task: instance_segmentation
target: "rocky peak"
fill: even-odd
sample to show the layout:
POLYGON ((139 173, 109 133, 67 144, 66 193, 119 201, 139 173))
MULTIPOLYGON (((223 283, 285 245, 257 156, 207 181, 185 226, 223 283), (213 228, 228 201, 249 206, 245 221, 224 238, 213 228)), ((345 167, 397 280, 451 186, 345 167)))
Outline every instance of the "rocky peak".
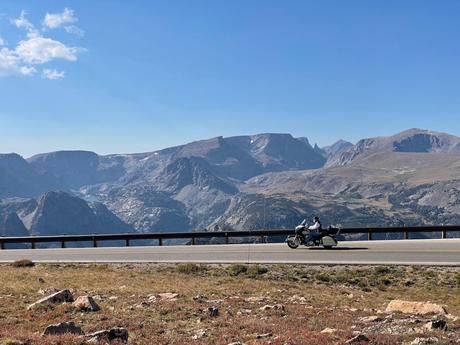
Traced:
POLYGON ((35 170, 41 174, 48 173, 61 181, 67 188, 78 188, 85 185, 111 181, 121 177, 124 171, 117 157, 106 156, 108 157, 98 156, 96 153, 88 151, 59 151, 36 155, 27 160, 35 170))
POLYGON ((207 188, 216 189, 229 194, 235 194, 238 190, 228 181, 217 176, 208 162, 202 158, 198 157, 191 157, 187 158, 183 157, 174 161, 167 166, 160 175, 159 181, 162 189, 171 192, 177 192, 187 185, 194 185, 200 188, 207 188))
POLYGON ((347 165, 355 161, 366 157, 372 155, 385 153, 390 155, 392 152, 403 153, 441 153, 460 154, 460 138, 448 134, 419 129, 414 128, 397 134, 392 136, 384 137, 379 137, 360 140, 357 144, 344 151, 337 159, 334 165, 347 165))
POLYGON ((39 174, 19 155, 13 153, 11 154, 0 154, 0 197, 29 197, 38 195, 49 189, 58 188, 60 185, 58 181, 48 176, 39 174))
POLYGON ((29 233, 22 222, 18 216, 15 212, 0 212, 0 236, 28 236, 29 233))
POLYGON ((48 192, 38 200, 38 204, 31 223, 31 232, 35 234, 46 235, 69 234, 100 233, 111 233, 129 230, 129 226, 121 227, 121 220, 114 222, 115 215, 109 215, 109 211, 105 208, 101 208, 101 205, 96 206, 96 212, 83 200, 77 197, 64 192, 48 192))

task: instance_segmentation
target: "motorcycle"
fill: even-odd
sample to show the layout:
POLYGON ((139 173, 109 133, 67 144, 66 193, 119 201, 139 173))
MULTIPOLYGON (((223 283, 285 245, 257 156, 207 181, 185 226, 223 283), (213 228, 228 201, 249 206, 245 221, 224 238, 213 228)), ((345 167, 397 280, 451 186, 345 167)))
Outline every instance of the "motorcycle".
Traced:
POLYGON ((321 230, 319 233, 319 237, 313 241, 305 242, 311 230, 308 230, 307 221, 303 219, 302 223, 295 228, 295 234, 288 236, 286 240, 287 245, 292 249, 297 249, 301 245, 309 247, 317 247, 321 246, 326 249, 330 249, 338 245, 338 242, 336 238, 340 233, 340 228, 330 226, 325 230, 321 230))

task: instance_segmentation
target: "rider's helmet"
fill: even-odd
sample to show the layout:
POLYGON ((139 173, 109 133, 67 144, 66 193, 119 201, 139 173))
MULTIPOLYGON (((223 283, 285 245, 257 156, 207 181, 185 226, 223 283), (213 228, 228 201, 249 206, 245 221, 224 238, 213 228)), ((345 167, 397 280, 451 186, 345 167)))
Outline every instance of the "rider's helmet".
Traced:
POLYGON ((314 219, 313 219, 315 223, 320 221, 319 217, 318 216, 314 216, 314 219))

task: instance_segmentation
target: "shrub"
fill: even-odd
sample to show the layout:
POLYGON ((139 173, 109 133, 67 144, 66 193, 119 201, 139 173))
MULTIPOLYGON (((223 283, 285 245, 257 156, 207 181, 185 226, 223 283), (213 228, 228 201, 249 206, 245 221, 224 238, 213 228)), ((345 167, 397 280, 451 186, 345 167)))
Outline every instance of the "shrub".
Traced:
POLYGON ((238 264, 233 264, 228 267, 228 272, 233 276, 238 276, 238 275, 246 273, 248 271, 248 267, 246 265, 238 264))
POLYGON ((198 265, 193 263, 185 263, 183 264, 178 264, 176 268, 178 272, 186 274, 190 274, 199 272, 201 270, 201 266, 198 265))
POLYGON ((14 262, 13 262, 12 266, 17 267, 33 267, 35 265, 31 260, 27 259, 20 259, 22 260, 18 260, 14 262))
POLYGON ((326 283, 331 281, 331 276, 327 274, 320 273, 318 274, 317 274, 315 278, 319 281, 322 282, 326 283))
POLYGON ((254 277, 265 274, 268 272, 268 268, 264 266, 254 265, 252 265, 247 268, 247 275, 254 277))
POLYGON ((388 274, 392 272, 391 268, 387 266, 379 266, 375 268, 375 274, 379 275, 388 274))
POLYGON ((7 338, 7 339, 0 340, 0 345, 24 345, 25 343, 18 340, 11 339, 7 338))

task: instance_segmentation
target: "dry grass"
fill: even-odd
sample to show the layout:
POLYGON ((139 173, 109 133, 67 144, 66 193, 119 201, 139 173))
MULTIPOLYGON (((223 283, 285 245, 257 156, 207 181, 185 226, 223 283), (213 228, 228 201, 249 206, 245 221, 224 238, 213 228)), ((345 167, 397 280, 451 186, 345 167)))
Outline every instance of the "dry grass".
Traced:
MULTIPOLYGON (((130 332, 130 344, 226 344, 237 341, 252 344, 340 344, 352 337, 353 331, 366 327, 356 320, 361 316, 374 315, 378 309, 384 309, 389 300, 398 298, 446 304, 451 314, 460 315, 460 270, 455 268, 437 269, 433 268, 369 267, 359 268, 353 267, 226 265, 200 265, 192 264, 170 265, 46 265, 38 264, 33 267, 0 266, 0 344, 8 339, 37 344, 81 344, 83 340, 76 337, 40 337, 41 333, 48 324, 74 320, 87 333, 116 326, 126 327, 130 332), (59 289, 70 288, 76 296, 87 294, 99 297, 100 313, 78 313, 69 304, 26 311, 27 306, 41 297, 39 289, 59 289), (161 301, 149 302, 149 296, 164 292, 174 292, 179 294, 177 301, 161 301), (284 309, 261 310, 262 305, 284 304, 284 309), (219 307, 219 317, 210 317, 208 307, 219 307), (326 327, 339 329, 334 335, 319 333, 326 327), (206 330, 206 336, 199 339, 192 338, 200 330, 206 330), (257 340, 257 334, 272 333, 271 337, 257 340), (303 297, 306 303, 302 304, 295 301, 303 297), (260 300, 248 301, 250 297, 260 297, 260 300)), ((397 344, 414 339, 416 335, 369 335, 372 344, 397 344)), ((444 338, 441 344, 454 344, 457 336, 447 333, 436 335, 444 338)), ((450 322, 449 328, 454 331, 460 330, 460 325, 450 322)))

